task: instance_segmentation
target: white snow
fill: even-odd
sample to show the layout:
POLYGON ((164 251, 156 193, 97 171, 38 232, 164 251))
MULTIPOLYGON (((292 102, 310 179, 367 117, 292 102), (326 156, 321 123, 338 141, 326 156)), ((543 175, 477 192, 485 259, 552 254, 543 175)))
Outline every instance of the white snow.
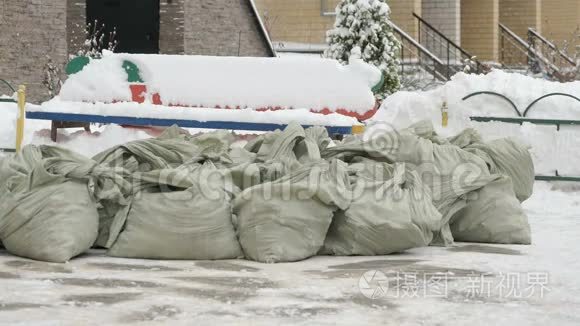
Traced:
POLYGON ((69 101, 89 101, 100 102, 131 101, 131 94, 127 80, 127 75, 125 71, 122 67, 123 61, 119 58, 115 56, 107 56, 107 59, 91 59, 90 63, 79 73, 69 76, 63 84, 59 95, 69 101))
POLYGON ((16 122, 18 111, 16 103, 0 102, 0 117, 1 115, 0 124, 0 148, 12 149, 15 148, 16 122))
MULTIPOLYGON (((580 82, 560 83, 537 79, 518 74, 495 70, 486 75, 471 75, 460 73, 454 76, 451 81, 439 87, 429 91, 406 92, 402 91, 394 94, 386 99, 379 110, 370 121, 367 137, 387 128, 405 128, 411 124, 425 119, 433 121, 437 132, 444 136, 451 136, 468 127, 473 127, 482 133, 484 139, 489 140, 509 136, 513 136, 530 145, 537 174, 554 174, 556 170, 562 175, 580 175, 580 155, 576 149, 580 148, 580 126, 562 126, 560 131, 556 131, 556 126, 549 126, 526 123, 522 125, 497 122, 482 123, 470 121, 470 116, 518 117, 507 102, 495 96, 481 95, 463 101, 462 98, 474 92, 483 91, 492 91, 505 95, 511 99, 522 112, 528 105, 541 96, 554 92, 567 93, 580 98, 580 82), (441 108, 443 102, 448 102, 449 124, 446 128, 442 126, 441 108)), ((580 102, 571 98, 558 96, 547 98, 537 103, 526 117, 571 120, 580 120, 580 102)))
MULTIPOLYGON (((58 146, 69 149, 88 157, 92 157, 97 154, 118 145, 137 140, 150 138, 153 136, 141 129, 126 128, 116 125, 110 125, 100 126, 92 125, 90 134, 81 129, 60 130, 58 138, 58 146)), ((49 137, 48 130, 43 133, 30 135, 25 143, 30 143, 38 145, 44 144, 49 145, 55 145, 49 137)))
POLYGON ((327 59, 299 57, 285 58, 219 57, 201 56, 121 54, 106 53, 101 60, 94 60, 80 72, 66 80, 60 94, 62 101, 106 102, 123 101, 130 101, 129 84, 122 66, 124 60, 129 60, 137 65, 150 94, 159 93, 163 104, 214 108, 218 107, 306 109, 335 111, 341 109, 359 113, 364 113, 373 109, 376 100, 370 89, 380 81, 380 73, 377 69, 360 62, 347 66, 342 66, 336 61, 327 59))

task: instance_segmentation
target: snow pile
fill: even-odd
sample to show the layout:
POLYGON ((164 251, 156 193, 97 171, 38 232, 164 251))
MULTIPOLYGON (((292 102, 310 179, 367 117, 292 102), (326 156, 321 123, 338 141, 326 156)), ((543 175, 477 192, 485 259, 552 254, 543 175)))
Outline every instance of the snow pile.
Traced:
POLYGON ((108 116, 122 116, 146 118, 171 119, 205 121, 229 121, 255 123, 287 124, 294 122, 304 125, 345 126, 352 126, 359 122, 354 118, 334 113, 326 115, 311 112, 305 109, 268 111, 256 111, 201 108, 183 108, 132 102, 121 102, 108 104, 104 103, 94 103, 68 102, 56 98, 39 106, 31 106, 28 111, 55 112, 62 113, 85 114, 108 116))
POLYGON ((0 120, 0 148, 4 148, 11 149, 15 147, 16 124, 17 116, 18 112, 16 103, 0 102, 0 114, 2 118, 0 120))
POLYGON ((63 101, 108 102, 131 100, 127 76, 122 67, 124 60, 131 61, 139 67, 141 77, 146 85, 149 94, 159 93, 163 105, 207 107, 256 108, 311 109, 317 111, 327 109, 334 111, 340 109, 360 113, 364 113, 374 108, 375 100, 371 90, 380 80, 380 71, 361 62, 357 62, 352 66, 342 66, 335 60, 310 58, 271 58, 164 55, 122 54, 105 53, 102 59, 93 61, 80 72, 72 76, 64 83, 60 96, 63 101))
MULTIPOLYGON (((463 101, 462 98, 474 92, 483 91, 492 91, 506 96, 512 100, 522 114, 526 107, 539 97, 553 92, 566 93, 580 98, 580 82, 560 83, 495 70, 486 75, 469 75, 462 73, 455 75, 450 82, 433 90, 422 92, 398 92, 387 98, 370 122, 366 137, 371 138, 385 130, 400 129, 425 119, 432 120, 437 132, 444 136, 452 136, 467 127, 477 128, 487 141, 508 136, 514 136, 530 145, 537 174, 553 174, 557 171, 562 175, 580 175, 580 154, 572 149, 580 147, 580 126, 562 126, 559 132, 555 126, 526 123, 522 125, 496 122, 483 123, 470 121, 470 116, 517 117, 516 113, 507 101, 493 95, 479 95, 463 101), (442 127, 442 117, 441 108, 444 101, 448 103, 449 124, 447 128, 442 127)), ((572 120, 580 120, 580 102, 568 97, 556 96, 547 98, 537 103, 526 116, 530 118, 538 118, 572 120)))
MULTIPOLYGON (((81 130, 70 129, 59 130, 59 142, 57 146, 72 150, 87 157, 91 157, 107 149, 123 143, 150 138, 151 136, 146 131, 141 129, 127 128, 116 125, 112 125, 98 126, 92 125, 91 128, 92 133, 87 133, 81 130)), ((46 145, 55 145, 48 136, 48 129, 47 132, 30 135, 25 143, 29 144, 46 145)))
POLYGON ((131 94, 126 72, 122 67, 123 61, 119 56, 107 56, 107 59, 91 59, 90 64, 84 67, 82 71, 76 74, 69 76, 61 88, 60 95, 68 101, 81 101, 102 102, 125 101, 131 101, 131 94))
MULTIPOLYGON (((567 93, 580 98, 580 82, 561 83, 532 78, 519 74, 507 73, 497 69, 486 75, 471 75, 459 73, 454 76, 451 81, 442 86, 432 90, 411 92, 402 91, 394 94, 384 101, 381 108, 370 121, 387 121, 395 124, 399 127, 405 127, 413 123, 426 119, 434 120, 440 126, 442 102, 447 102, 449 109, 449 128, 437 130, 444 133, 451 131, 456 132, 464 128, 472 116, 518 117, 508 102, 496 96, 488 95, 480 95, 461 101, 464 97, 474 92, 483 91, 492 91, 506 96, 512 100, 519 109, 522 114, 526 107, 542 95, 555 92, 567 93)), ((571 98, 557 96, 547 98, 536 104, 527 116, 531 118, 569 119, 580 120, 580 103, 571 98)))

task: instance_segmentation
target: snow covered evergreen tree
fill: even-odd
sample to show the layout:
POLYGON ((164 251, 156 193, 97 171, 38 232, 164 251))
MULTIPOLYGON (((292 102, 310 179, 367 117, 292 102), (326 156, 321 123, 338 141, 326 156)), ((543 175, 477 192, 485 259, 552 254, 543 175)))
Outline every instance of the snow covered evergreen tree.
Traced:
POLYGON ((350 56, 357 56, 366 62, 376 66, 382 71, 385 80, 383 88, 376 96, 382 98, 398 90, 400 86, 398 71, 400 62, 399 55, 401 44, 395 37, 389 24, 390 9, 385 0, 343 0, 336 9, 336 21, 333 29, 327 32, 327 40, 329 47, 325 53, 326 57, 335 59, 344 64, 348 63, 350 56))

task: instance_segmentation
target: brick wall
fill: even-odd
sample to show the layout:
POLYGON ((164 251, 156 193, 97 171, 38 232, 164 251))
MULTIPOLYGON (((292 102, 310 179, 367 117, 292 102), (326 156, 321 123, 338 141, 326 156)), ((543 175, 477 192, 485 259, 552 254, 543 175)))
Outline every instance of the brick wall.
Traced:
MULTIPOLYGON (((66 17, 67 11, 66 0, 53 0, 49 1, 37 0, 20 0, 16 1, 0 1, 0 78, 6 79, 15 86, 19 84, 27 84, 29 101, 38 102, 47 99, 47 90, 42 86, 43 68, 47 61, 47 56, 52 57, 56 64, 64 65, 67 59, 66 28, 66 17)), ((0 93, 7 93, 6 88, 1 88, 0 93)))
MULTIPOLYGON (((573 40, 572 36, 574 32, 580 25, 580 0, 542 0, 542 13, 541 17, 542 29, 542 34, 547 38, 554 41, 557 45, 561 46, 566 40, 573 40)), ((580 45, 577 38, 575 45, 580 45)))
MULTIPOLYGON (((456 44, 460 44, 461 40, 461 19, 460 0, 422 0, 422 18, 444 35, 456 44)), ((421 33, 421 43, 429 49, 433 53, 444 61, 447 61, 447 48, 443 42, 439 37, 432 37, 426 33, 427 29, 425 27, 421 33)), ((450 47, 449 59, 454 62, 460 56, 456 53, 450 47)))
POLYGON ((326 42, 326 32, 333 27, 335 20, 335 15, 323 15, 323 5, 326 12, 333 12, 340 0, 312 0, 255 0, 256 4, 268 31, 272 39, 279 42, 290 42, 314 44, 322 44, 326 42))
POLYGON ((386 0, 391 9, 391 20, 408 34, 417 40, 418 32, 418 26, 416 21, 412 14, 414 12, 421 16, 422 14, 422 7, 421 0, 386 0))
MULTIPOLYGON (((159 45, 160 53, 165 54, 184 54, 184 36, 183 32, 184 22, 184 0, 160 0, 160 32, 159 45)), ((86 21, 86 1, 82 0, 68 0, 67 9, 67 38, 68 50, 70 54, 74 53, 84 39, 84 32, 86 21)))
POLYGON ((441 32, 452 41, 456 43, 460 43, 460 36, 461 30, 460 17, 461 13, 460 6, 460 0, 422 0, 422 18, 441 32))
POLYGON ((498 32, 499 10, 499 0, 461 0, 461 45, 473 55, 477 56, 479 60, 488 61, 498 61, 498 32))
POLYGON ((524 39, 527 39, 527 32, 530 27, 534 28, 541 33, 541 0, 500 0, 500 22, 524 39))
POLYGON ((245 0, 199 0, 185 2, 185 14, 184 45, 186 54, 233 56, 269 56, 270 52, 253 14, 249 1, 245 0))
MULTIPOLYGON (((322 44, 326 43, 326 32, 333 27, 336 18, 332 13, 341 0, 256 0, 257 6, 272 39, 279 42, 293 42, 311 44, 322 44), (323 12, 328 13, 323 16, 323 12)), ((412 15, 413 12, 421 13, 421 0, 386 0, 391 9, 391 20, 396 24, 412 36, 417 36, 417 31, 416 24, 412 15)))
POLYGON ((86 12, 86 1, 82 0, 67 0, 67 11, 66 28, 68 55, 75 55, 80 48, 85 38, 86 12))
MULTIPOLYGON (((500 0, 500 22, 527 42, 528 36, 528 30, 530 27, 535 29, 541 33, 541 0, 500 0)), ((526 65, 528 59, 526 53, 515 50, 514 46, 508 42, 504 42, 504 44, 500 44, 500 63, 507 65, 526 65), (501 48, 503 45, 504 49, 501 48)))
POLYGON ((184 14, 185 10, 184 5, 184 0, 160 0, 160 29, 159 48, 161 54, 184 54, 184 14))

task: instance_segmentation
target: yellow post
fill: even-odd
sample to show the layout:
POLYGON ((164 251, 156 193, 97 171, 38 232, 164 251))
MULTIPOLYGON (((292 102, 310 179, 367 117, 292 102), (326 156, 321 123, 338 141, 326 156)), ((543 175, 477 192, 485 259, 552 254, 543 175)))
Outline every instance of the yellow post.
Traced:
POLYGON ((365 126, 363 125, 353 125, 352 128, 352 134, 355 135, 359 135, 364 133, 365 131, 365 126))
POLYGON ((24 132, 25 116, 26 94, 26 88, 24 85, 20 85, 18 91, 18 102, 17 100, 18 110, 17 126, 16 137, 16 150, 18 153, 21 149, 23 140, 24 132))
POLYGON ((444 101, 442 105, 441 111, 442 115, 442 125, 443 127, 447 127, 448 125, 448 120, 449 116, 448 113, 448 109, 447 102, 444 101))

